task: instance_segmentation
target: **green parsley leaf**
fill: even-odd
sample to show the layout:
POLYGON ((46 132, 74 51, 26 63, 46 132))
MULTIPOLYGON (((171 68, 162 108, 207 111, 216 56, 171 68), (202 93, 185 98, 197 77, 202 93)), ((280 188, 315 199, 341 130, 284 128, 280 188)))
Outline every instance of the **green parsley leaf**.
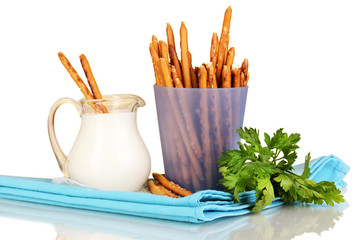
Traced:
POLYGON ((243 142, 238 142, 239 148, 227 151, 218 159, 219 171, 223 177, 219 182, 225 187, 225 191, 234 194, 234 202, 240 202, 238 194, 245 191, 256 190, 256 202, 251 212, 259 212, 274 201, 276 195, 281 197, 282 201, 289 203, 296 202, 334 205, 336 203, 345 202, 339 189, 337 189, 334 183, 325 181, 317 183, 315 181, 308 179, 310 175, 310 152, 305 158, 304 171, 300 176, 292 172, 292 166, 297 158, 296 150, 299 148, 297 144, 300 140, 300 134, 296 133, 288 135, 281 128, 274 133, 272 137, 268 134, 264 132, 264 141, 266 145, 262 146, 259 136, 259 130, 252 128, 241 128, 236 130, 243 142))

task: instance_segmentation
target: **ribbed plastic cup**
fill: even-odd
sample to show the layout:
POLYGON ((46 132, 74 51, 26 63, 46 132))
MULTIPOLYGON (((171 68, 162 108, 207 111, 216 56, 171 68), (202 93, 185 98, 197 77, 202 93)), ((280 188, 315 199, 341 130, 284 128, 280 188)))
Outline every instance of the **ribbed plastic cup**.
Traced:
POLYGON ((209 189, 222 189, 218 183, 221 175, 218 171, 218 166, 217 161, 224 151, 238 147, 237 143, 240 139, 236 130, 243 126, 244 115, 247 97, 248 87, 210 89, 188 88, 180 88, 162 87, 154 85, 154 89, 158 120, 164 165, 165 174, 168 179, 193 192, 209 189))

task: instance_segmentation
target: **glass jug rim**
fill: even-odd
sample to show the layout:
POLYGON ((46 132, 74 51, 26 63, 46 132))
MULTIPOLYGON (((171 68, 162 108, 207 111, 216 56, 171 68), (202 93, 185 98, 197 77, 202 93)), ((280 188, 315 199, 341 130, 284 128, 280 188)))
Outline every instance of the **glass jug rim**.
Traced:
POLYGON ((131 100, 137 100, 137 103, 139 107, 142 107, 146 105, 146 103, 144 100, 144 99, 137 95, 133 94, 111 94, 109 95, 104 95, 103 94, 102 99, 90 99, 82 98, 78 101, 82 104, 87 104, 91 102, 97 102, 112 101, 131 100))

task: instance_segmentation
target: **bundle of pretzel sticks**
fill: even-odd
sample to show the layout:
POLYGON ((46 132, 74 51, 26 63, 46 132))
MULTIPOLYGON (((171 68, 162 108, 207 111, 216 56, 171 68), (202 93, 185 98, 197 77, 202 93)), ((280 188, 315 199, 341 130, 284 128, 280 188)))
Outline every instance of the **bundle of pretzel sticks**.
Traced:
POLYGON ((247 86, 249 79, 249 71, 248 73, 249 63, 245 58, 240 68, 233 64, 235 53, 234 46, 229 49, 230 31, 230 25, 232 10, 229 5, 225 12, 220 40, 219 39, 217 33, 213 33, 211 42, 210 53, 210 63, 206 64, 205 63, 198 67, 192 68, 192 56, 189 51, 188 42, 188 33, 184 22, 181 23, 180 34, 181 63, 177 55, 173 31, 171 25, 167 22, 166 34, 167 32, 167 44, 163 41, 158 41, 155 35, 152 36, 152 41, 149 48, 152 59, 156 82, 157 86, 184 88, 221 88, 240 87, 247 86))
MULTIPOLYGON (((85 55, 83 54, 80 55, 80 61, 85 74, 88 81, 89 87, 90 85, 91 93, 90 91, 84 82, 68 60, 62 52, 58 52, 58 56, 61 62, 81 91, 86 99, 102 99, 102 95, 99 89, 96 81, 93 74, 89 63, 85 55)), ((98 113, 108 113, 108 111, 104 105, 100 103, 90 102, 91 107, 98 113)))
POLYGON ((216 161, 223 151, 228 150, 234 143, 236 139, 235 130, 241 126, 246 99, 247 85, 249 78, 249 64, 246 58, 240 67, 233 64, 235 55, 235 47, 228 49, 230 36, 230 25, 232 10, 229 6, 225 12, 220 40, 215 32, 213 35, 210 50, 210 63, 193 68, 191 56, 188 45, 187 30, 183 21, 180 28, 181 61, 177 56, 173 31, 170 24, 166 24, 167 44, 163 41, 158 41, 155 35, 152 36, 152 41, 149 48, 155 74, 156 85, 166 88, 155 88, 155 94, 157 105, 158 118, 166 177, 170 180, 178 183, 183 187, 192 191, 217 188, 219 177, 218 167, 216 161), (196 89, 188 92, 187 88, 196 89), (220 91, 210 89, 224 89, 220 91))

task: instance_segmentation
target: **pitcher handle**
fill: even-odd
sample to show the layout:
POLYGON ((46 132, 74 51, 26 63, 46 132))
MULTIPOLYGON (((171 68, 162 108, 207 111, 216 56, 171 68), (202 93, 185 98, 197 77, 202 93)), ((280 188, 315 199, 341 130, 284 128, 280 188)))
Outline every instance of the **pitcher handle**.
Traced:
POLYGON ((78 111, 79 115, 81 114, 81 104, 77 101, 73 99, 69 98, 61 98, 54 103, 50 110, 48 118, 48 132, 51 145, 52 148, 59 166, 61 170, 68 179, 69 175, 68 177, 67 166, 67 157, 63 152, 60 146, 56 137, 54 126, 54 122, 55 114, 57 110, 60 106, 61 105, 65 103, 69 103, 75 106, 78 111))

